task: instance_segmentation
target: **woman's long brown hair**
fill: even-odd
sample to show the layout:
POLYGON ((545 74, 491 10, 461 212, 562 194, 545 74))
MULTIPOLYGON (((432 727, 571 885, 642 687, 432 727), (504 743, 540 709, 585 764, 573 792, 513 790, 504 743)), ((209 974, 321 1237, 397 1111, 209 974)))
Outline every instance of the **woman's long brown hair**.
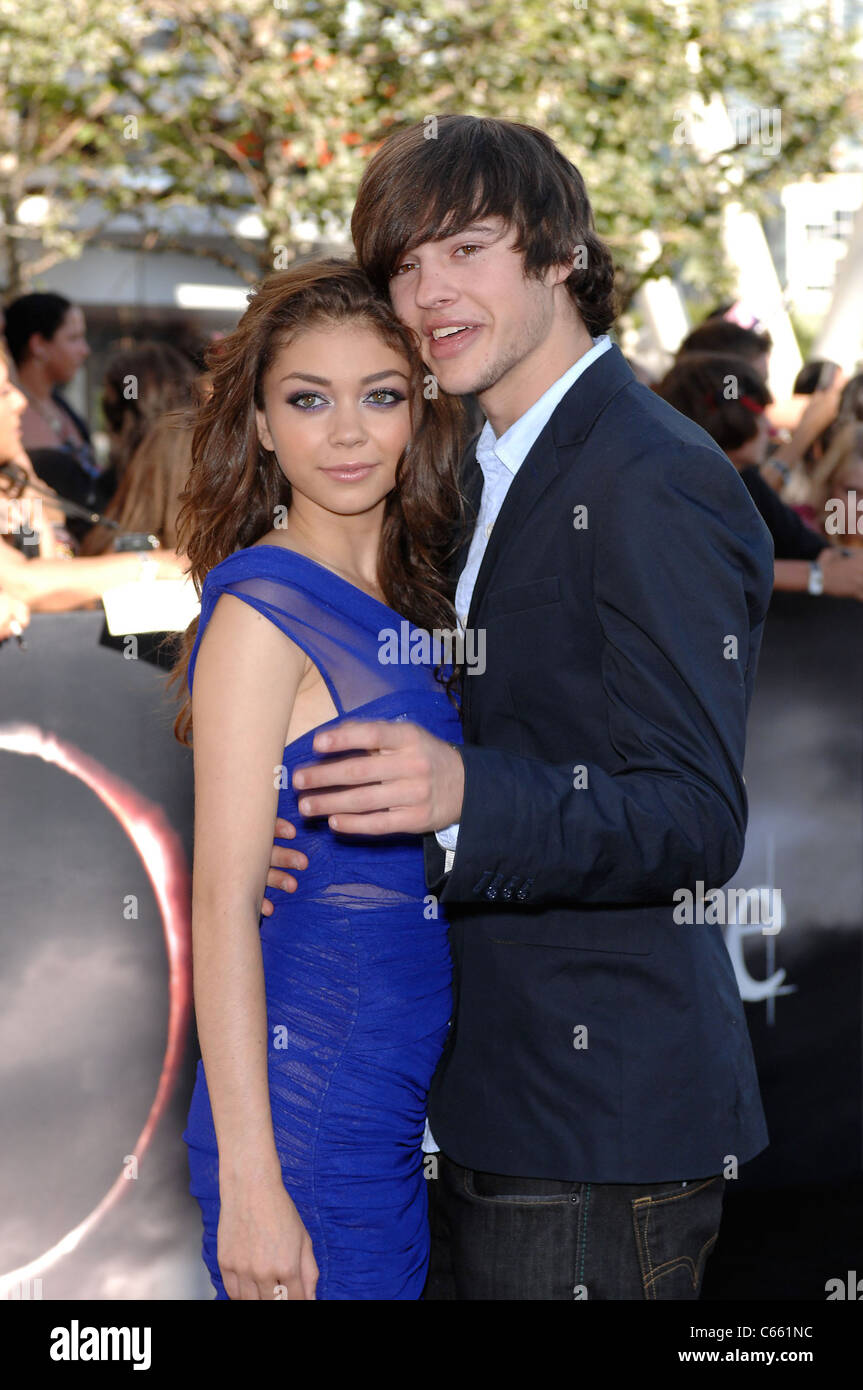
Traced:
MULTIPOLYGON (((272 529, 276 507, 290 507, 291 489, 273 452, 263 448, 258 437, 254 410, 263 408, 263 380, 279 350, 301 331, 321 326, 360 325, 371 329, 410 362, 409 398, 412 438, 397 464, 394 489, 386 498, 378 561, 378 581, 389 605, 422 629, 456 627, 451 588, 443 571, 464 525, 464 508, 458 485, 458 466, 466 435, 464 406, 455 398, 439 394, 422 360, 416 334, 401 322, 354 262, 336 257, 310 262, 270 276, 257 287, 236 330, 209 349, 206 363, 212 374, 212 392, 200 408, 193 437, 191 466, 177 521, 177 550, 190 560, 190 572, 199 596, 208 571, 237 550, 251 545, 272 529)), ((167 686, 182 682, 184 700, 174 725, 174 734, 182 744, 191 745, 191 701, 185 680, 198 626, 197 617, 185 632, 167 686)), ((451 699, 460 675, 458 666, 444 679, 440 665, 434 669, 451 699)))
MULTIPOLYGON (((163 547, 176 550, 176 522, 180 499, 188 479, 192 435, 195 422, 195 412, 178 410, 166 413, 147 432, 123 474, 116 492, 101 514, 116 521, 124 531, 155 534, 163 547)), ((84 536, 80 546, 81 556, 94 556, 112 553, 115 533, 112 528, 96 523, 84 536)))

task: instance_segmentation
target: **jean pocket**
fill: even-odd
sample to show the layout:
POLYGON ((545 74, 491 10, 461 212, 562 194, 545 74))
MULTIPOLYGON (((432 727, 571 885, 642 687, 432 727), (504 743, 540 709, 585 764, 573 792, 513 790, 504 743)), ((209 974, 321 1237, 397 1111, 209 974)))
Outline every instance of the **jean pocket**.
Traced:
POLYGON ((464 1190, 471 1197, 490 1202, 516 1204, 541 1204, 545 1205, 575 1203, 579 1201, 580 1183, 559 1180, 531 1179, 489 1173, 475 1170, 464 1169, 464 1190))
POLYGON ((717 1240, 724 1196, 724 1176, 717 1176, 671 1187, 664 1185, 655 1193, 632 1199, 633 1222, 644 1296, 648 1300, 673 1300, 698 1299, 707 1259, 717 1240))

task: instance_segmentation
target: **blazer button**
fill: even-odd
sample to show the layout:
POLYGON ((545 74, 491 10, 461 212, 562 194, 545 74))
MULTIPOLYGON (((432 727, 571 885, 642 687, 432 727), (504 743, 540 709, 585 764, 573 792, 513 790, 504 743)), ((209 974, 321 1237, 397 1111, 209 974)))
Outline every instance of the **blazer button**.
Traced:
POLYGON ((502 881, 503 875, 499 873, 492 880, 486 888, 486 897, 491 900, 496 899, 500 889, 500 885, 502 881))

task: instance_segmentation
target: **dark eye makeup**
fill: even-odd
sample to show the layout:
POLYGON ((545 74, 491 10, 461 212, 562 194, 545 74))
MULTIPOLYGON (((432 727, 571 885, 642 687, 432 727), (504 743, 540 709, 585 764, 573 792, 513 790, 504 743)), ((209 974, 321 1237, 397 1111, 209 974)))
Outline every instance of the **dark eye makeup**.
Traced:
MULTIPOLYGON (((406 400, 406 396, 396 388, 386 387, 379 387, 366 394, 365 400, 375 397, 387 396, 392 399, 372 401, 374 408, 390 408, 406 400)), ((315 391, 298 391, 287 397, 287 403, 305 412, 314 411, 321 408, 317 405, 305 405, 300 403, 305 401, 316 400, 325 402, 325 398, 315 391)))

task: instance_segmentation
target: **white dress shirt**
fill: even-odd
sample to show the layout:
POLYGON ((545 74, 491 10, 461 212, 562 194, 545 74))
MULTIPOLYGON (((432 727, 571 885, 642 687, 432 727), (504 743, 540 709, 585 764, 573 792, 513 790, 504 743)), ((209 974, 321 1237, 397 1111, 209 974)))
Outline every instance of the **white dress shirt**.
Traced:
MULTIPOLYGON (((476 456, 484 477, 480 505, 467 559, 457 585, 455 605, 459 628, 465 630, 474 588, 491 531, 513 479, 562 398, 587 368, 612 345, 607 334, 593 339, 595 345, 580 358, 497 440, 487 419, 477 442, 476 456)), ((438 842, 446 851, 445 872, 451 869, 457 844, 458 822, 434 833, 438 842)))
MULTIPOLYGON (((466 563, 457 583, 455 605, 459 628, 465 630, 475 584, 490 535, 508 490, 518 470, 563 397, 577 380, 612 344, 607 334, 593 338, 594 346, 582 356, 497 440, 488 419, 477 441, 476 454, 484 479, 479 509, 466 563)), ((457 822, 435 833, 437 841, 445 851, 445 871, 450 872, 454 861, 459 826, 457 822)), ((436 1152, 437 1148, 427 1123, 422 1147, 425 1152, 436 1152)))

